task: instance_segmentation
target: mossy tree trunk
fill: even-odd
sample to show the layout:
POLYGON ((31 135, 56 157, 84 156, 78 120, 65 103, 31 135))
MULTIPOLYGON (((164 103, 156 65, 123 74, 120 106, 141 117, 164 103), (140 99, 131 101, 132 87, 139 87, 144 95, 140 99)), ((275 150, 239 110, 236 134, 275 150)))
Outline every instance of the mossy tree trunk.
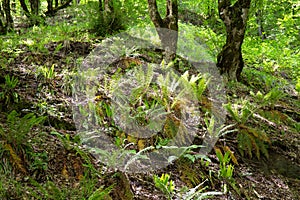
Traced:
POLYGON ((226 43, 223 47, 217 58, 217 67, 219 68, 220 72, 228 81, 232 80, 234 81, 239 80, 244 64, 242 56, 241 48, 244 38, 250 6, 251 0, 240 0, 236 1, 234 5, 231 5, 231 0, 218 0, 218 5, 219 15, 226 27, 226 43))
POLYGON ((165 51, 165 58, 166 62, 170 62, 170 61, 174 60, 176 53, 178 37, 178 1, 176 0, 166 0, 166 17, 162 18, 158 10, 157 4, 156 0, 148 0, 148 5, 150 17, 155 26, 161 41, 162 47, 165 51))

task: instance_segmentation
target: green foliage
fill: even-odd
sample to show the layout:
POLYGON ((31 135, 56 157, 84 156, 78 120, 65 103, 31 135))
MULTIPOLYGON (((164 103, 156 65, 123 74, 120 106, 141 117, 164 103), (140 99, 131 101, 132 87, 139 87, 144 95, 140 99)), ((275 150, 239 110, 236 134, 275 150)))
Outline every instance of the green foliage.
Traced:
POLYGON ((259 105, 258 108, 262 108, 266 106, 269 106, 273 108, 276 103, 281 99, 286 96, 282 90, 276 87, 273 87, 268 93, 264 95, 259 91, 255 94, 252 92, 249 93, 254 97, 256 101, 259 105))
POLYGON ((102 36, 103 37, 109 35, 111 35, 125 29, 125 27, 123 21, 124 16, 122 15, 120 2, 116 1, 113 0, 113 7, 112 12, 104 11, 99 11, 99 7, 97 3, 98 2, 90 2, 86 5, 88 5, 87 9, 91 12, 90 17, 90 25, 92 29, 98 36, 102 36))
POLYGON ((95 148, 91 148, 91 152, 96 154, 100 156, 101 160, 102 160, 113 170, 117 170, 119 166, 120 167, 124 167, 123 166, 125 162, 126 164, 123 169, 124 170, 126 171, 130 165, 140 159, 149 159, 146 155, 142 154, 145 152, 153 149, 155 148, 151 146, 141 150, 142 151, 136 152, 136 150, 128 150, 126 149, 134 143, 130 143, 121 148, 108 150, 108 149, 95 148))
MULTIPOLYGON (((213 117, 204 119, 207 132, 213 136, 222 136, 237 131, 234 126, 238 129, 237 137, 239 153, 243 156, 255 156, 259 158, 263 155, 268 157, 267 144, 270 143, 268 136, 262 129, 264 127, 254 128, 252 117, 258 109, 273 108, 285 96, 283 88, 285 82, 278 79, 279 76, 293 83, 299 95, 300 91, 299 48, 299 2, 295 0, 267 1, 258 0, 252 4, 252 14, 248 23, 247 36, 243 44, 243 55, 246 64, 243 73, 252 90, 253 101, 242 100, 238 103, 229 103, 225 107, 236 124, 214 128, 217 119, 213 117), (262 13, 262 22, 267 38, 263 40, 257 35, 258 24, 254 13, 259 9, 262 13)), ((65 47, 61 41, 86 41, 95 36, 87 33, 87 29, 93 28, 99 36, 104 36, 115 33, 121 29, 135 25, 142 27, 152 24, 149 18, 147 8, 147 1, 122 0, 117 2, 114 13, 110 14, 100 13, 96 2, 83 2, 79 5, 68 8, 62 12, 73 20, 61 21, 60 17, 53 19, 58 22, 49 26, 35 26, 29 29, 21 29, 19 34, 10 33, 4 38, 0 39, 1 52, 0 61, 0 67, 8 69, 11 64, 20 62, 20 58, 29 51, 36 56, 43 54, 49 55, 49 59, 53 59, 47 48, 48 42, 59 42, 53 54, 60 54, 65 47), (87 19, 91 22, 86 23, 87 19)), ((44 152, 35 152, 31 143, 33 139, 31 133, 33 126, 42 123, 35 115, 29 114, 22 117, 15 113, 11 112, 5 125, 0 125, 0 155, 1 159, 0 174, 0 196, 4 199, 14 198, 19 199, 110 199, 108 195, 113 186, 105 188, 96 184, 98 176, 81 180, 79 187, 75 188, 58 184, 50 181, 45 183, 30 182, 32 191, 26 184, 6 178, 12 176, 12 165, 25 172, 27 163, 30 171, 47 170, 48 155, 44 152)), ((195 27, 190 24, 180 23, 180 30, 184 30, 187 37, 192 38, 199 42, 204 42, 208 47, 195 50, 194 54, 206 60, 211 58, 207 57, 207 51, 215 59, 225 40, 225 35, 219 33, 224 30, 220 25, 217 13, 217 1, 210 0, 202 1, 180 1, 180 9, 182 13, 188 10, 200 14, 202 20, 207 19, 201 26, 195 27)), ((134 107, 131 111, 131 116, 142 125, 149 124, 148 118, 158 113, 167 116, 174 111, 179 102, 177 97, 172 96, 167 87, 176 87, 177 82, 172 82, 169 78, 161 79, 161 88, 155 87, 151 95, 146 92, 152 86, 149 81, 153 76, 150 71, 139 78, 142 84, 134 91, 130 100, 134 107), (162 96, 154 96, 153 93, 162 91, 162 96)), ((122 163, 127 157, 124 155, 132 155, 131 160, 125 162, 130 164, 139 159, 147 159, 142 153, 154 147, 149 147, 139 152, 125 149, 133 143, 126 145, 126 137, 116 137, 116 143, 120 151, 115 154, 108 151, 98 153, 117 167, 120 154, 122 163)), ((20 102, 17 88, 19 81, 13 76, 5 75, 5 82, 0 87, 0 100, 3 106, 9 106, 20 102)), ((193 91, 199 101, 208 83, 208 78, 200 74, 189 76, 187 71, 182 77, 193 91)), ((91 161, 87 153, 83 151, 76 145, 76 139, 67 134, 63 135, 57 132, 52 134, 56 135, 67 150, 75 150, 86 162, 89 169, 93 168, 91 161)), ((105 124, 110 127, 114 125, 112 121, 113 111, 109 103, 99 97, 100 101, 96 108, 98 112, 100 124, 105 124)), ((229 163, 231 158, 227 151, 224 155, 220 152, 216 153, 220 163, 219 177, 226 180, 231 179, 234 168, 229 163)), ((188 190, 180 199, 202 199, 222 194, 218 192, 205 192, 207 187, 203 187, 204 182, 196 187, 188 190)), ((36 76, 45 83, 54 84, 56 73, 54 69, 55 65, 47 67, 42 64, 36 63, 44 66, 38 67, 36 76)), ((171 198, 175 196, 175 186, 171 187, 171 179, 166 175, 156 178, 165 192, 171 198)), ((198 159, 202 159, 209 163, 209 159, 192 151, 200 147, 191 145, 182 156, 193 163, 198 159)), ((55 105, 49 105, 42 100, 39 106, 40 112, 49 114, 56 111, 55 105)), ((155 149, 164 148, 169 142, 170 138, 158 137, 155 149)), ((71 94, 70 83, 72 78, 64 74, 63 78, 67 84, 63 85, 67 94, 71 94)), ((158 1, 160 13, 165 14, 165 1, 158 1)), ((283 115, 278 115, 275 122, 280 124, 281 116, 289 118, 289 114, 283 115)), ((297 126, 296 120, 290 120, 289 125, 297 126)), ((30 56, 25 55, 24 61, 31 60, 30 56)), ((67 68, 71 64, 70 59, 66 61, 67 68)), ((150 124, 155 130, 156 124, 150 124)), ((42 2, 42 10, 46 4, 42 2)), ((191 45, 188 49, 195 49, 191 45)), ((39 61, 40 57, 33 57, 39 61)), ((35 21, 41 20, 32 18, 35 21)))
POLYGON ((128 23, 128 27, 132 27, 137 26, 141 27, 148 26, 152 23, 149 16, 148 9, 148 4, 146 0, 138 0, 140 1, 132 0, 121 0, 122 7, 122 11, 125 17, 122 19, 127 26, 128 23))
POLYGON ((243 104, 241 105, 235 104, 233 105, 230 103, 224 105, 224 106, 234 120, 240 124, 245 124, 247 121, 253 114, 254 107, 253 106, 249 101, 245 100, 241 102, 243 104))
POLYGON ((47 152, 40 152, 42 153, 36 152, 29 152, 29 156, 31 159, 30 163, 29 168, 30 171, 43 170, 47 170, 48 168, 48 156, 47 152))
MULTIPOLYGON (((233 105, 229 103, 224 106, 234 120, 238 123, 238 133, 237 137, 238 143, 238 149, 242 156, 244 156, 247 154, 252 158, 252 151, 254 151, 257 158, 260 158, 260 152, 262 152, 264 156, 268 157, 267 145, 264 143, 270 143, 269 138, 266 133, 262 130, 255 129, 250 127, 246 124, 252 116, 255 110, 259 109, 259 106, 255 108, 248 100, 244 100, 241 105, 235 104, 233 105)), ((265 104, 272 103, 271 99, 272 101, 278 97, 273 95, 278 93, 275 90, 263 96, 259 91, 256 95, 256 99, 257 98, 259 102, 262 101, 264 102, 259 104, 263 107, 265 104)))
MULTIPOLYGON (((200 59, 205 61, 209 61, 216 62, 216 59, 218 54, 221 50, 226 38, 224 35, 215 33, 211 28, 200 27, 196 27, 189 24, 179 23, 179 31, 182 30, 184 31, 180 32, 182 38, 187 38, 192 41, 194 41, 198 43, 197 48, 196 48, 192 46, 186 46, 185 41, 180 39, 180 37, 179 36, 178 46, 178 50, 180 53, 181 49, 181 48, 186 49, 181 52, 187 52, 186 48, 188 48, 191 58, 195 58, 200 59), (199 44, 201 44, 202 48, 199 48, 199 44)), ((191 44, 190 42, 187 44, 191 44)))
POLYGON ((219 166, 218 177, 221 178, 227 182, 225 182, 222 183, 222 187, 225 194, 228 192, 227 183, 240 195, 241 195, 240 191, 236 185, 236 183, 233 177, 234 166, 231 164, 229 164, 231 159, 232 157, 233 159, 232 153, 230 150, 226 150, 225 154, 223 154, 221 150, 217 148, 215 148, 216 155, 218 158, 219 162, 219 166))
POLYGON ((158 137, 157 139, 155 148, 158 149, 162 148, 163 146, 167 146, 167 144, 171 141, 169 140, 171 139, 167 138, 158 137))
POLYGON ((156 187, 166 194, 168 197, 168 199, 172 199, 172 197, 174 193, 175 187, 175 183, 171 180, 170 179, 170 175, 168 174, 162 174, 161 177, 159 177, 156 175, 154 175, 153 179, 156 187))
POLYGON ((33 170, 41 167, 41 169, 45 168, 46 162, 43 157, 34 151, 31 144, 29 139, 31 130, 34 126, 39 124, 43 122, 45 118, 43 117, 37 117, 32 113, 27 114, 23 117, 19 117, 19 115, 16 111, 12 111, 7 117, 6 126, 0 126, 0 141, 1 139, 0 147, 0 151, 6 151, 11 159, 11 164, 16 166, 18 170, 24 173, 28 173, 23 158, 25 158, 30 162, 30 166, 33 170))
POLYGON ((74 76, 75 78, 76 72, 74 71, 70 71, 66 69, 63 69, 61 73, 62 75, 63 83, 61 87, 63 90, 64 94, 69 95, 73 94, 72 93, 72 85, 74 81, 74 76))
POLYGON ((223 155, 219 148, 215 150, 217 156, 219 160, 219 168, 220 166, 219 173, 219 177, 224 178, 224 179, 232 181, 233 177, 232 178, 233 174, 234 166, 230 164, 229 163, 231 159, 230 154, 231 154, 230 151, 228 151, 223 155))
MULTIPOLYGON (((51 181, 48 181, 44 183, 40 183, 32 179, 30 179, 30 184, 34 187, 27 188, 27 194, 28 198, 32 198, 41 200, 44 199, 54 200, 77 199, 95 199, 97 197, 106 197, 106 194, 110 193, 111 187, 104 189, 101 187, 97 189, 97 178, 92 179, 85 177, 80 181, 80 182, 77 189, 77 187, 70 187, 69 185, 59 184, 56 183, 51 181)), ((106 199, 104 198, 97 198, 100 199, 106 199)))
POLYGON ((180 9, 180 11, 184 12, 185 10, 189 10, 195 12, 195 13, 199 13, 204 16, 207 17, 209 17, 212 13, 213 12, 217 12, 217 8, 218 6, 216 1, 212 0, 208 0, 200 2, 198 1, 191 1, 185 0, 183 1, 182 1, 179 7, 180 9))
POLYGON ((11 176, 11 172, 10 172, 6 174, 1 172, 1 166, 0 168, 0 197, 3 199, 10 199, 13 197, 17 199, 21 199, 24 198, 26 192, 25 192, 28 187, 25 187, 24 189, 24 184, 21 182, 14 179, 7 178, 11 176))
POLYGON ((206 181, 207 183, 207 180, 204 181, 195 187, 187 190, 186 188, 182 188, 181 191, 181 193, 184 193, 179 195, 180 199, 189 200, 200 200, 204 199, 211 198, 218 195, 223 195, 223 193, 221 192, 213 191, 205 192, 205 190, 209 187, 207 186, 203 186, 206 181))
MULTIPOLYGON (((300 59, 299 48, 297 48, 299 45, 299 19, 299 4, 297 0, 289 0, 273 1, 257 0, 252 2, 251 14, 248 23, 248 34, 252 37, 245 37, 243 45, 243 56, 247 66, 255 67, 260 73, 267 72, 272 75, 281 73, 284 74, 295 81, 299 75, 300 70, 299 69, 298 60, 300 59), (263 40, 257 35, 259 26, 263 27, 266 38, 263 40), (257 11, 261 11, 261 25, 257 24, 257 11)), ((254 83, 257 80, 251 79, 254 83)), ((266 89, 269 90, 273 87, 266 89)), ((255 73, 260 76, 259 74, 255 73)))
POLYGON ((50 68, 46 66, 42 66, 38 67, 35 76, 36 74, 37 79, 41 80, 45 80, 43 81, 47 83, 52 83, 52 82, 54 79, 56 75, 56 73, 54 69, 55 65, 53 64, 50 68))
POLYGON ((5 75, 5 83, 0 85, 1 90, 0 95, 0 102, 3 101, 5 106, 12 106, 13 103, 17 103, 19 99, 18 93, 16 91, 16 86, 17 86, 19 82, 18 78, 9 75, 5 75))
POLYGON ((242 156, 248 155, 251 159, 253 150, 255 152, 255 156, 259 159, 262 151, 263 155, 268 158, 269 156, 266 143, 270 143, 270 142, 269 138, 265 132, 251 128, 246 126, 242 126, 237 136, 238 144, 238 149, 242 156))
POLYGON ((36 117, 34 113, 29 113, 22 117, 18 117, 21 115, 16 112, 17 111, 12 111, 7 117, 7 127, 0 126, 0 135, 7 143, 12 144, 16 147, 18 147, 24 145, 31 145, 28 141, 28 137, 30 132, 33 127, 34 126, 40 124, 44 121, 45 117, 36 117))
MULTIPOLYGON (((74 148, 74 143, 70 135, 68 134, 66 134, 64 135, 55 131, 52 131, 51 134, 52 134, 58 137, 58 138, 61 142, 66 150, 69 151, 74 148)), ((73 139, 76 141, 76 139, 79 144, 80 140, 79 135, 74 136, 77 138, 73 139)))
POLYGON ((22 45, 25 45, 28 49, 28 50, 32 52, 32 53, 41 52, 45 54, 49 54, 49 52, 48 50, 43 43, 39 42, 38 43, 38 38, 37 38, 40 32, 41 32, 41 28, 36 26, 34 27, 33 28, 31 37, 27 38, 25 38, 19 41, 22 45))
POLYGON ((109 194, 112 190, 114 186, 115 185, 112 185, 106 188, 102 187, 101 187, 96 190, 88 199, 88 200, 92 200, 107 199, 107 200, 112 199, 109 196, 109 194))
POLYGON ((200 159, 201 161, 201 163, 204 163, 205 161, 205 166, 208 166, 212 161, 205 155, 192 151, 193 149, 197 149, 205 146, 199 145, 192 145, 190 146, 189 146, 185 152, 184 151, 183 157, 188 159, 189 160, 194 163, 196 160, 200 159))
POLYGON ((218 138, 225 135, 230 133, 238 131, 236 129, 232 129, 235 125, 236 124, 226 125, 222 125, 215 129, 215 125, 216 121, 215 122, 215 117, 213 116, 209 119, 206 113, 204 120, 206 126, 206 130, 209 134, 210 136, 218 138))
POLYGON ((108 126, 113 125, 114 122, 111 119, 113 115, 113 112, 111 108, 111 105, 103 100, 100 100, 97 104, 96 110, 98 117, 99 120, 98 121, 100 125, 104 126, 108 126), (107 122, 111 122, 111 124, 109 123, 107 122))
POLYGON ((187 70, 182 76, 181 74, 181 79, 183 79, 188 85, 188 87, 191 87, 193 91, 193 93, 197 96, 198 100, 201 100, 202 95, 205 90, 206 90, 207 86, 209 83, 209 78, 207 78, 207 76, 199 74, 197 76, 193 75, 190 77, 189 78, 189 73, 187 70))
POLYGON ((300 93, 300 78, 298 78, 297 81, 296 87, 295 87, 299 95, 300 93))

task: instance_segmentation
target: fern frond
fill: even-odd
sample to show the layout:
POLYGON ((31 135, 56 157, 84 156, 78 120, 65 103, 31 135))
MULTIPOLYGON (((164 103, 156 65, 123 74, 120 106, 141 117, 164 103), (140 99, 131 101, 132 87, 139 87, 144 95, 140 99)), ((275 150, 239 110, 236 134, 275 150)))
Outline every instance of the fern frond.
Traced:
POLYGON ((235 156, 233 151, 227 146, 224 146, 223 149, 225 152, 229 152, 230 153, 230 157, 234 164, 238 165, 238 162, 235 156))
POLYGON ((269 158, 268 150, 267 149, 265 143, 261 140, 257 138, 256 141, 256 142, 258 149, 257 155, 256 155, 259 160, 260 156, 260 152, 262 152, 263 155, 267 158, 269 158))
POLYGON ((231 103, 226 104, 224 106, 225 108, 229 113, 234 120, 238 122, 241 122, 240 119, 237 109, 235 109, 231 103))
POLYGON ((238 143, 238 149, 242 156, 245 156, 245 153, 249 155, 250 158, 252 158, 253 143, 255 143, 254 140, 254 138, 245 131, 241 131, 238 135, 237 137, 238 143))
POLYGON ((248 154, 252 159, 252 151, 254 151, 257 158, 259 159, 260 157, 260 152, 262 152, 264 156, 268 157, 268 152, 267 147, 265 143, 270 143, 270 140, 266 133, 262 131, 243 125, 239 125, 240 131, 237 137, 239 151, 243 157, 245 153, 248 154))

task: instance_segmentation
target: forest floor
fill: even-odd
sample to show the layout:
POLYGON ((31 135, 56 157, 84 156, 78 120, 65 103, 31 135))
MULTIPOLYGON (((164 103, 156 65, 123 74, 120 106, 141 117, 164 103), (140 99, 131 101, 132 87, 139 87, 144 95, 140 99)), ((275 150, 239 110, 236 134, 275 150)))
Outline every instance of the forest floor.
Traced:
MULTIPOLYGON (((211 161, 207 167, 200 159, 193 162, 184 158, 180 158, 167 167, 156 171, 139 174, 132 174, 117 173, 98 162, 91 154, 87 153, 78 140, 75 124, 73 120, 72 105, 72 75, 78 66, 78 59, 87 57, 98 43, 99 39, 90 39, 86 41, 75 41, 67 39, 62 41, 48 43, 44 45, 45 51, 32 50, 28 44, 19 45, 17 49, 10 50, 1 49, 1 61, 10 66, 2 66, 0 73, 0 84, 5 84, 5 74, 18 78, 19 82, 14 91, 18 93, 18 101, 7 105, 2 101, 0 123, 7 131, 7 114, 14 109, 22 116, 28 113, 35 113, 46 118, 42 126, 36 126, 27 136, 26 140, 31 147, 25 146, 18 148, 12 145, 12 149, 7 148, 1 153, 2 157, 0 162, 3 167, 1 172, 0 199, 92 199, 87 195, 94 194, 96 190, 103 191, 113 185, 109 195, 98 199, 137 199, 158 200, 167 199, 166 195, 156 187, 153 181, 153 175, 169 174, 175 185, 176 194, 184 193, 184 187, 193 188, 202 183, 203 192, 227 190, 226 194, 211 197, 210 199, 273 199, 297 200, 300 196, 300 136, 299 132, 300 112, 299 94, 290 86, 283 86, 284 95, 273 104, 262 107, 255 114, 244 126, 260 129, 268 135, 268 158, 262 154, 258 159, 254 152, 252 158, 248 155, 242 156, 238 149, 238 143, 235 132, 228 134, 217 142, 216 147, 220 149, 230 148, 237 160, 234 164, 234 184, 223 179, 218 176, 219 162, 213 150, 208 156, 211 161), (47 77, 40 66, 54 66, 55 75, 47 77), (26 155, 28 152, 36 156, 26 155), (34 163, 28 159, 33 159, 34 163)), ((248 76, 243 75, 241 82, 227 88, 228 101, 234 102, 245 99, 255 102, 255 97, 251 96, 251 91, 256 92, 265 86, 261 77, 256 77, 258 81, 249 80, 248 76)), ((226 124, 234 123, 232 117, 227 113, 226 124)), ((0 135, 1 144, 6 144, 8 139, 0 135)), ((246 68, 248 75, 253 69, 246 62, 246 68)), ((279 80, 285 78, 280 75, 270 74, 279 80)), ((172 199, 180 199, 179 195, 174 195, 172 199)))

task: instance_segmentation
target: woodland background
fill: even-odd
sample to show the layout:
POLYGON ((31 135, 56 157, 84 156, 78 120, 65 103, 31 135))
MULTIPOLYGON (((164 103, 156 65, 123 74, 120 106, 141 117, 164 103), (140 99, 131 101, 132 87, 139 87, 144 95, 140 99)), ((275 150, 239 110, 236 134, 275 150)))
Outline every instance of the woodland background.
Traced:
MULTIPOLYGON (((278 0, 274 1, 262 0, 206 0, 202 1, 190 0, 147 0, 134 1, 132 0, 66 1, 50 0, 2 0, 0 4, 0 193, 0 199, 185 199, 298 199, 300 183, 300 134, 300 103, 299 99, 300 85, 300 3, 296 0, 278 0), (220 130, 213 130, 214 119, 211 113, 211 103, 207 87, 209 80, 205 75, 193 72, 193 68, 182 58, 176 56, 176 34, 166 41, 164 33, 159 35, 163 46, 172 51, 149 51, 137 50, 135 58, 125 55, 112 65, 116 72, 121 74, 128 70, 139 66, 140 61, 159 64, 163 62, 174 63, 174 68, 184 77, 186 71, 198 78, 193 82, 189 82, 199 100, 199 108, 203 113, 203 120, 199 126, 199 132, 206 134, 221 134, 214 149, 207 156, 199 155, 197 150, 203 138, 194 141, 185 154, 166 168, 142 174, 128 174, 111 168, 98 161, 85 147, 77 133, 72 114, 72 91, 75 77, 81 76, 78 69, 84 59, 104 40, 123 31, 136 27, 142 29, 149 26, 174 30, 187 30, 189 35, 206 44, 208 54, 212 57, 224 79, 227 104, 223 105, 226 112, 226 125, 220 130)), ((99 95, 95 96, 95 108, 98 122, 111 131, 109 135, 120 149, 133 145, 129 152, 135 155, 147 145, 156 147, 165 145, 176 129, 176 107, 171 107, 171 113, 160 137, 150 142, 135 138, 121 130, 112 122, 109 96, 105 95, 104 90, 99 89, 99 95)), ((133 106, 138 111, 137 116, 144 116, 146 110, 154 109, 148 103, 153 101, 174 103, 169 93, 161 99, 140 95, 141 103, 133 106)), ((146 123, 145 117, 140 119, 142 123, 146 123)))

